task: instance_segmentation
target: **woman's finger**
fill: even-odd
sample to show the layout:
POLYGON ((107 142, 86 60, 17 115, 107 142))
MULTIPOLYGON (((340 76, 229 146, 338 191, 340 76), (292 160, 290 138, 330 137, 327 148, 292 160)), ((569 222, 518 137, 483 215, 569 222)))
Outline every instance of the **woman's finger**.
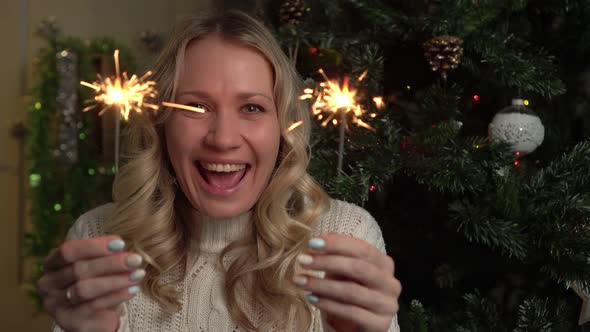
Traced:
POLYGON ((82 303, 78 306, 77 311, 82 315, 88 316, 97 311, 103 310, 107 309, 117 311, 116 307, 131 299, 135 296, 140 292, 140 286, 136 285, 129 288, 120 289, 116 291, 84 303, 82 303))
POLYGON ((101 310, 93 312, 89 315, 85 315, 80 310, 68 308, 61 308, 55 313, 54 317, 59 326, 63 329, 67 331, 101 332, 108 332, 115 331, 119 323, 119 314, 113 310, 101 310))
POLYGON ((56 270, 79 260, 88 259, 104 256, 111 255, 124 249, 125 243, 117 236, 112 235, 108 236, 93 238, 67 241, 60 246, 52 251, 44 261, 44 270, 56 270))
POLYGON ((143 261, 142 257, 138 254, 125 252, 110 256, 102 257, 91 259, 77 261, 58 270, 51 271, 45 274, 39 281, 39 289, 64 289, 77 281, 102 276, 118 274, 136 269, 142 265, 143 261))
POLYGON ((146 272, 142 269, 138 269, 128 274, 127 273, 114 276, 99 277, 80 281, 68 288, 70 295, 69 303, 76 304, 93 300, 97 298, 122 289, 131 287, 139 283, 145 276, 146 272))
POLYGON ((322 254, 316 254, 314 255, 300 255, 298 258, 299 263, 306 269, 325 271, 329 277, 338 276, 339 279, 344 278, 353 280, 369 288, 386 292, 388 294, 395 294, 396 290, 393 284, 389 283, 384 283, 383 280, 394 279, 392 275, 383 271, 376 266, 361 259, 343 256, 322 254))
POLYGON ((373 290, 360 285, 354 281, 346 280, 319 279, 307 276, 299 275, 294 278, 294 282, 301 288, 312 293, 318 297, 327 298, 339 302, 359 306, 375 313, 387 314, 392 312, 395 308, 395 297, 382 294, 382 292, 373 290))
POLYGON ((392 273, 394 273, 393 259, 380 251, 375 247, 363 240, 346 235, 332 233, 323 235, 317 238, 314 238, 309 241, 309 245, 313 252, 323 254, 339 255, 358 258, 367 261, 376 265, 382 269, 392 273))
MULTIPOLYGON (((380 315, 358 306, 340 302, 325 297, 321 297, 315 294, 309 294, 307 297, 308 301, 322 311, 341 319, 351 321, 361 326, 363 331, 369 332, 378 331, 387 331, 391 325, 393 314, 380 315)), ((397 312, 397 303, 394 311, 397 312)))

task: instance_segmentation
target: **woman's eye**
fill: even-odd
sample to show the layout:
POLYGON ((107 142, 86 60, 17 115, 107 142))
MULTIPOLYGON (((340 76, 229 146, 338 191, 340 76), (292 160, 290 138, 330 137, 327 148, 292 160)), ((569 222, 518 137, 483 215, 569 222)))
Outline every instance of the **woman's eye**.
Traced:
POLYGON ((243 110, 247 113, 258 113, 266 111, 264 109, 264 108, 258 105, 252 104, 248 104, 243 107, 243 110))

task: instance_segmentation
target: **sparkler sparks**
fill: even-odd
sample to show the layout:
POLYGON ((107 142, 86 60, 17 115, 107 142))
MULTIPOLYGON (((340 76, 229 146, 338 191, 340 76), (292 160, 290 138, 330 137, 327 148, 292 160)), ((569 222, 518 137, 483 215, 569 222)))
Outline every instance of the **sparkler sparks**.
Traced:
POLYGON ((378 109, 380 110, 384 108, 385 106, 385 104, 382 97, 378 96, 373 98, 373 102, 374 102, 377 108, 378 109))
MULTIPOLYGON (((318 93, 315 101, 312 107, 312 112, 318 119, 322 121, 321 126, 325 127, 331 122, 336 126, 341 120, 347 128, 346 118, 350 113, 351 122, 361 127, 374 131, 376 130, 361 118, 366 112, 356 100, 357 90, 349 88, 349 77, 345 77, 341 88, 339 82, 330 80, 322 69, 318 71, 326 81, 319 84, 321 88, 318 93), (336 117, 340 114, 340 118, 336 117)), ((301 100, 310 99, 314 97, 314 89, 304 89, 304 95, 300 96, 301 100)), ((361 81, 368 75, 366 70, 358 77, 357 81, 361 81)))
POLYGON ((92 88, 96 94, 94 98, 95 104, 83 109, 84 112, 94 109, 100 105, 105 105, 99 112, 101 116, 105 111, 111 107, 116 107, 127 122, 131 110, 141 114, 144 107, 146 107, 154 110, 158 110, 159 106, 145 101, 149 98, 155 98, 157 93, 154 87, 155 81, 145 81, 153 73, 149 71, 141 77, 133 75, 129 78, 125 71, 121 76, 119 66, 119 50, 115 50, 114 55, 114 59, 116 70, 116 75, 113 79, 109 77, 103 78, 98 74, 98 81, 91 83, 80 81, 81 85, 92 88))
POLYGON ((162 102, 163 107, 164 106, 181 109, 195 112, 200 113, 205 113, 205 111, 203 108, 197 107, 181 104, 174 103, 170 102, 162 102))
POLYGON ((290 132, 298 127, 303 124, 303 121, 298 121, 294 123, 287 129, 287 132, 290 132))

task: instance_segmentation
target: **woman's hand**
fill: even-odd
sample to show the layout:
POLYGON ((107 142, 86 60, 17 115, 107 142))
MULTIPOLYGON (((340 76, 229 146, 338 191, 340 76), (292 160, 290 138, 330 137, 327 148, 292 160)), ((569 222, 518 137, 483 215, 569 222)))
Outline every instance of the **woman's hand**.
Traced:
POLYGON ((112 332, 117 331, 119 320, 118 305, 128 300, 141 290, 138 285, 145 275, 145 270, 140 268, 143 262, 142 257, 136 254, 124 251, 125 243, 116 236, 106 236, 97 238, 67 241, 50 253, 44 263, 44 273, 38 282, 37 289, 43 300, 43 306, 60 327, 68 331, 77 332, 81 331, 112 332))
POLYGON ((311 252, 307 255, 299 255, 298 260, 304 269, 326 271, 325 278, 317 278, 306 275, 296 275, 293 281, 302 288, 312 293, 308 295, 308 300, 322 311, 327 321, 336 331, 343 332, 353 331, 374 332, 385 332, 389 330, 394 316, 398 310, 398 299, 401 292, 401 284, 394 276, 394 262, 392 258, 384 254, 367 242, 349 236, 336 234, 329 234, 310 241, 311 252))

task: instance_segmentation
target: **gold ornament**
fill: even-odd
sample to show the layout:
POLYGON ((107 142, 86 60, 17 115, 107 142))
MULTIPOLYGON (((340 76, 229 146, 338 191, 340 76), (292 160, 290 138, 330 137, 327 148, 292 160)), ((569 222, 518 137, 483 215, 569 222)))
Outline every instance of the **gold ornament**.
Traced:
POLYGON ((288 0, 283 2, 279 10, 280 19, 283 24, 287 24, 296 25, 301 24, 305 15, 309 10, 309 7, 307 7, 304 0, 288 0))
POLYGON ((425 42, 423 45, 425 52, 425 56, 431 67, 432 71, 440 71, 442 78, 446 80, 448 72, 457 68, 461 62, 461 60, 463 53, 463 48, 460 46, 463 44, 463 40, 457 37, 448 35, 444 35, 435 37, 425 42))

